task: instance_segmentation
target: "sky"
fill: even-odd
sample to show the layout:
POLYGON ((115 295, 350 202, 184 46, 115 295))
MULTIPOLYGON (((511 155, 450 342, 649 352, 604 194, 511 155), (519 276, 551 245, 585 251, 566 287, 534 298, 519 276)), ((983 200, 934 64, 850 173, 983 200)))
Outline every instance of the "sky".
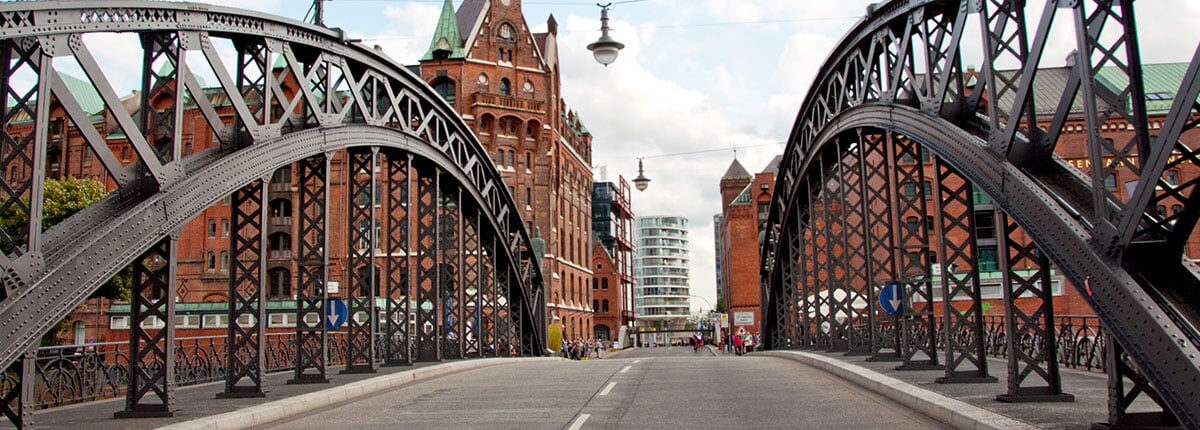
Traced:
MULTIPOLYGON (((610 10, 611 37, 627 45, 614 64, 604 67, 594 61, 586 46, 598 38, 600 9, 593 0, 511 0, 521 1, 528 26, 536 32, 545 32, 547 19, 552 14, 558 23, 563 97, 568 107, 577 112, 593 136, 593 160, 597 181, 636 178, 638 159, 644 159, 645 175, 653 181, 645 192, 634 191, 632 202, 636 215, 681 215, 689 218, 691 284, 693 309, 710 309, 716 302, 713 215, 720 213, 719 179, 736 157, 750 173, 761 172, 772 158, 781 153, 808 88, 832 48, 864 16, 869 0, 650 0, 616 1, 610 10)), ((414 64, 427 50, 444 0, 331 0, 326 3, 325 25, 342 29, 368 46, 379 45, 387 55, 401 64, 414 64)), ((1143 57, 1146 62, 1189 62, 1200 40, 1200 0, 1156 0, 1135 2, 1143 57)), ((220 0, 213 3, 256 10, 302 21, 310 0, 220 0)), ((1042 66, 1060 66, 1074 45, 1070 16, 1060 15, 1042 66)), ((1033 26, 1045 2, 1032 0, 1027 14, 1033 26)), ((965 48, 964 64, 982 64, 978 49, 965 48)), ((103 58, 105 48, 137 42, 129 39, 118 43, 88 43, 103 58)), ((107 60, 115 67, 138 67, 138 62, 125 61, 115 55, 107 60)), ((977 21, 967 27, 966 40, 979 40, 977 21)), ((462 0, 452 0, 456 10, 462 0)))

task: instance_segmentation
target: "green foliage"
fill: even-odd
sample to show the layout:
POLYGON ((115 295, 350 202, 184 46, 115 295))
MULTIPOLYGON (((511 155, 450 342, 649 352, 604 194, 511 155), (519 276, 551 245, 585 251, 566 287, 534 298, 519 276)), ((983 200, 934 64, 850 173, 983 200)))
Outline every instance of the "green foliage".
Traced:
POLYGON ((716 307, 716 312, 719 313, 726 313, 723 297, 718 297, 716 307))

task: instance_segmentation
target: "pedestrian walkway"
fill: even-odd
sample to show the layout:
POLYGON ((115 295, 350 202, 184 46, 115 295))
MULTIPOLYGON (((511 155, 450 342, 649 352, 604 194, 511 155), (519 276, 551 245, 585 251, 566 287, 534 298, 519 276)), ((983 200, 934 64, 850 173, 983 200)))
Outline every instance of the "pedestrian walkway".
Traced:
MULTIPOLYGON (((452 361, 415 363, 411 366, 383 367, 376 373, 341 374, 335 369, 330 372, 330 384, 286 384, 294 373, 284 372, 266 375, 265 382, 267 396, 258 398, 218 399, 216 395, 224 390, 224 381, 179 388, 175 391, 177 410, 172 418, 151 418, 113 419, 113 413, 124 409, 124 397, 36 411, 32 422, 36 429, 93 430, 134 430, 164 428, 195 429, 224 429, 247 428, 298 415, 400 386, 467 370, 519 361, 556 361, 560 358, 487 358, 452 361)), ((0 428, 9 428, 10 422, 2 420, 0 428)))
POLYGON ((1070 369, 1061 369, 1064 392, 1075 397, 1074 402, 1024 403, 1008 403, 997 401, 996 396, 1007 391, 1007 368, 1005 360, 989 359, 989 374, 998 380, 993 383, 936 383, 937 378, 945 376, 945 370, 895 370, 899 363, 894 361, 868 361, 866 356, 849 356, 841 352, 789 351, 752 352, 750 356, 770 356, 790 359, 821 368, 840 377, 933 417, 961 428, 1089 428, 1092 424, 1107 422, 1107 376, 1101 373, 1070 369))

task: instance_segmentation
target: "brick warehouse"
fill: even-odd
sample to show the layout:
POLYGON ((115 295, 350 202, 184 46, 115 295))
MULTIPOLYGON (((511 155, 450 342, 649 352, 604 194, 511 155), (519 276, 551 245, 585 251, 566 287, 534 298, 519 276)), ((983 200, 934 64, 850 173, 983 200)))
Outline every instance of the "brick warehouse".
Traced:
POLYGON ((575 112, 570 111, 561 97, 556 22, 552 15, 547 20, 548 33, 531 33, 522 12, 520 0, 465 0, 455 13, 450 0, 446 0, 428 51, 421 61, 421 76, 457 110, 494 158, 533 236, 541 236, 546 241, 546 254, 541 265, 546 278, 548 315, 561 317, 566 339, 593 336, 591 250, 592 137, 575 112))
MULTIPOLYGON (((519 0, 506 4, 467 0, 456 16, 448 0, 422 68, 425 79, 451 103, 471 126, 494 159, 517 203, 523 206, 531 235, 545 238, 546 254, 542 267, 546 276, 548 313, 562 317, 569 337, 592 336, 591 257, 591 134, 559 97, 559 79, 555 40, 556 24, 551 16, 548 33, 531 34, 521 13, 519 0), (463 48, 468 41, 479 49, 463 48)), ((228 322, 224 315, 229 282, 229 199, 209 207, 182 230, 179 245, 177 328, 179 336, 223 335, 228 322)), ((296 226, 292 222, 297 190, 292 169, 284 167, 272 178, 268 200, 268 328, 283 332, 295 326, 292 293, 297 264, 292 252, 296 226)), ((75 126, 67 121, 61 108, 55 108, 48 177, 85 177, 110 182, 75 126)), ((67 322, 73 326, 59 336, 63 343, 127 341, 128 305, 95 298, 81 305, 67 322)), ((124 165, 137 160, 89 82, 62 75, 94 121, 91 125, 106 138, 124 165)), ((220 145, 215 134, 195 108, 184 110, 180 129, 187 146, 181 150, 185 156, 220 145)), ((346 226, 330 226, 330 281, 346 286, 346 226)), ((347 160, 344 153, 336 153, 331 160, 330 202, 346 202, 347 160)), ((233 108, 215 91, 207 96, 230 128, 233 108)), ((123 98, 123 109, 136 113, 142 98, 137 91, 123 98)), ((18 117, 8 125, 13 136, 29 133, 18 117)), ((345 205, 331 204, 330 219, 345 219, 345 205)), ((286 93, 296 87, 285 78, 280 82, 286 93)), ((22 175, 26 172, 5 172, 11 175, 22 175)))
POLYGON ((720 299, 729 315, 731 332, 736 333, 739 327, 743 327, 752 334, 756 332, 762 318, 759 266, 759 234, 772 198, 776 174, 781 157, 776 156, 763 171, 752 176, 736 158, 730 165, 720 182, 722 201, 721 223, 718 227, 718 245, 717 254, 721 261, 717 266, 721 268, 718 274, 722 288, 720 299), (747 323, 744 318, 748 314, 752 316, 752 321, 747 323), (737 321, 739 314, 743 319, 737 321))

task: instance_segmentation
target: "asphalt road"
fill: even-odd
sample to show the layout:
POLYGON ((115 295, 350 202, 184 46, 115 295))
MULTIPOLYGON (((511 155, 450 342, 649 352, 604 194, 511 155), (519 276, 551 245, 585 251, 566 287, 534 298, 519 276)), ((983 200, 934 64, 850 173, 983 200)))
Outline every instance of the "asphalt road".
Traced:
POLYGON ((447 428, 593 429, 598 428, 848 428, 928 429, 946 426, 823 372, 788 360, 766 357, 713 356, 706 351, 694 352, 689 346, 622 352, 601 360, 518 363, 467 371, 414 384, 369 398, 318 411, 267 427, 280 429, 447 428))

